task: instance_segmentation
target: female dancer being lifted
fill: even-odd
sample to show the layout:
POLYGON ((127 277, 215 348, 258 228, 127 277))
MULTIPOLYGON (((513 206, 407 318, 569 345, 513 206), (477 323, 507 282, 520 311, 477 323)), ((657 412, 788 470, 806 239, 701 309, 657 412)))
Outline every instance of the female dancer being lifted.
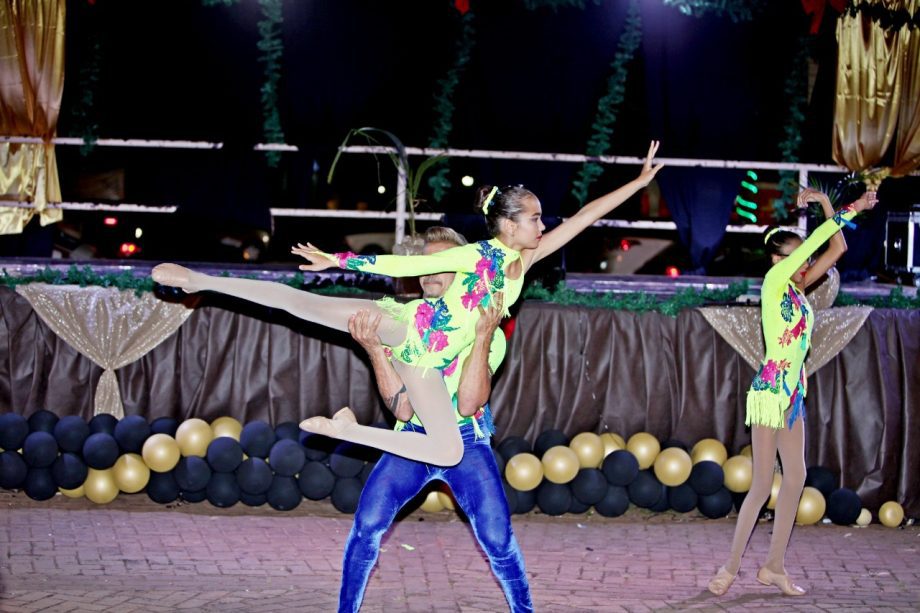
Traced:
POLYGON ((452 402, 443 381, 442 369, 456 367, 453 362, 463 349, 474 342, 476 324, 482 308, 489 307, 499 294, 506 310, 520 297, 524 275, 533 264, 553 253, 651 182, 663 164, 651 164, 660 144, 652 140, 641 173, 629 183, 593 201, 544 236, 540 200, 525 187, 480 188, 478 205, 494 238, 424 256, 359 256, 349 253, 327 254, 308 244, 291 249, 311 262, 300 269, 314 271, 337 267, 400 277, 455 272, 457 276, 442 298, 400 304, 388 297, 378 301, 322 296, 274 282, 205 275, 174 264, 160 264, 151 271, 154 281, 190 292, 215 291, 286 311, 305 320, 347 332, 349 318, 363 308, 382 318, 377 331, 383 343, 392 348, 395 368, 404 381, 410 403, 425 426, 426 433, 401 433, 357 424, 351 409, 341 409, 333 418, 313 417, 300 424, 304 430, 376 448, 417 461, 444 466, 455 465, 463 455, 463 444, 455 418, 452 402))

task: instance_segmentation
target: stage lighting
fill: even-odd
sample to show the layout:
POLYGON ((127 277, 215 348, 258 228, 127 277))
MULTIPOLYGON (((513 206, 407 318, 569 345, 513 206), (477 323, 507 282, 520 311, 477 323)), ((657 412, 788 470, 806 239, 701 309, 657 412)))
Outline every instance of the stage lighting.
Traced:
POLYGON ((386 191, 386 187, 382 184, 378 186, 377 190, 378 194, 384 194, 386 191))
POLYGON ((471 187, 474 183, 474 179, 473 177, 469 175, 464 175, 461 180, 461 184, 466 187, 471 187))
POLYGON ((114 217, 108 216, 110 217, 105 217, 103 220, 104 225, 109 226, 116 226, 118 222, 116 217, 114 217))
POLYGON ((140 239, 143 235, 143 230, 139 227, 135 229, 135 237, 136 239, 140 239))
POLYGON ((670 277, 675 278, 680 276, 680 272, 678 268, 674 266, 668 266, 665 270, 665 274, 670 277))
POLYGON ((121 244, 120 248, 120 252, 123 257, 129 257, 134 255, 140 251, 140 249, 137 245, 133 243, 126 242, 121 244))

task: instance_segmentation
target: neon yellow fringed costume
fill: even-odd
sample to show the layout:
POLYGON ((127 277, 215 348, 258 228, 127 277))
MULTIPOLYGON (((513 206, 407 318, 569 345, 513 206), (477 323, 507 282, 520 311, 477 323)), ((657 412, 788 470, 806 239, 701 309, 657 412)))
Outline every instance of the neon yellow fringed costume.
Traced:
POLYGON ((807 389, 807 378, 803 363, 810 347, 810 337, 814 317, 807 299, 789 279, 816 250, 845 225, 851 225, 850 220, 858 214, 853 208, 845 207, 821 225, 798 247, 787 257, 770 268, 763 281, 761 292, 762 327, 765 343, 765 357, 747 392, 745 425, 759 425, 777 429, 784 428, 784 416, 791 406, 786 426, 790 428, 800 414, 804 415, 804 399, 807 389))

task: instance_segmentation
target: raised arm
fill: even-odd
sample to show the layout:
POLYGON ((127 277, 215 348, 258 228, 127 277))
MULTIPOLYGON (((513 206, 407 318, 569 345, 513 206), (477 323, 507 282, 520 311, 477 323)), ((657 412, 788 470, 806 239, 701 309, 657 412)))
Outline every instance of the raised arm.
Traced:
POLYGON ((373 318, 368 310, 361 310, 349 319, 348 326, 349 331, 355 340, 364 348, 368 355, 373 369, 378 390, 388 408, 398 420, 406 422, 412 418, 414 411, 409 400, 403 380, 395 370, 376 332, 380 322, 380 314, 373 318))
POLYGON ((652 140, 650 144, 644 164, 639 176, 617 189, 585 205, 578 212, 551 231, 544 234, 538 247, 529 253, 524 252, 525 264, 527 268, 558 250, 587 228, 619 206, 640 190, 649 184, 664 164, 653 165, 652 161, 659 148, 659 141, 652 140))
POLYGON ((787 257, 772 267, 765 276, 764 285, 769 281, 783 279, 789 279, 802 264, 824 243, 845 225, 850 225, 851 220, 858 214, 865 210, 871 209, 876 204, 875 192, 867 192, 857 200, 841 208, 829 219, 824 222, 800 245, 787 257))
POLYGON ((462 416, 467 417, 476 413, 489 399, 491 392, 491 381, 494 371, 504 358, 506 347, 504 335, 498 327, 503 317, 503 294, 498 294, 495 304, 486 309, 479 307, 480 315, 475 328, 475 340, 469 354, 465 359, 461 356, 461 366, 460 381, 457 392, 457 409, 462 416))

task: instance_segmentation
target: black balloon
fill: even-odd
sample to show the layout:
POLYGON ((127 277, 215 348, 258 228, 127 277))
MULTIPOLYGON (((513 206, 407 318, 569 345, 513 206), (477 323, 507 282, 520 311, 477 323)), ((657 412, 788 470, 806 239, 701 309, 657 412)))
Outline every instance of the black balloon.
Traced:
POLYGON ((666 487, 655 476, 651 468, 639 472, 627 488, 630 501, 637 506, 650 509, 657 505, 662 497, 666 497, 666 487))
POLYGON ((303 499, 303 496, 294 477, 275 475, 266 494, 268 504, 274 509, 281 511, 287 511, 297 507, 303 499))
POLYGON ((11 413, 0 414, 0 449, 7 451, 16 451, 21 448, 22 444, 29 432, 29 423, 22 415, 11 413))
POLYGON ((363 482, 361 483, 366 484, 368 479, 376 466, 376 462, 366 462, 358 476, 358 478, 363 482))
POLYGON ((714 494, 720 490, 723 486, 724 480, 724 472, 721 466, 716 462, 709 460, 697 462, 692 468, 690 476, 687 482, 699 496, 705 496, 714 494))
POLYGON ((363 451, 360 447, 347 442, 343 442, 336 446, 334 451, 329 458, 329 465, 334 474, 339 477, 355 477, 359 475, 364 466, 365 462, 362 456, 363 451))
POLYGON ((189 456, 185 457, 181 457, 173 470, 174 476, 179 488, 183 491, 190 491, 197 492, 205 489, 212 475, 212 471, 210 466, 204 458, 197 456, 189 456))
POLYGON ((533 510, 537 503, 536 493, 537 488, 526 491, 516 491, 516 505, 514 509, 514 514, 523 514, 528 513, 533 510))
POLYGON ((223 436, 213 439, 208 445, 206 455, 207 461, 214 472, 221 473, 231 473, 242 463, 243 452, 239 442, 230 437, 223 436))
POLYGON ((276 441, 276 433, 266 421, 256 420, 247 423, 243 427, 240 434, 240 443, 243 450, 249 457, 263 458, 267 458, 272 447, 276 441))
MULTIPOLYGON (((591 507, 591 505, 583 504, 578 498, 573 495, 571 498, 571 503, 567 512, 573 514, 582 514, 587 512, 591 507)), ((605 484, 606 487, 606 481, 605 484)))
POLYGON ((670 509, 669 498, 667 494, 667 486, 665 486, 662 494, 657 502, 648 509, 654 512, 664 512, 670 509))
POLYGON ((354 513, 357 508, 358 503, 363 486, 360 480, 354 477, 342 478, 337 480, 331 495, 332 502, 334 507, 341 512, 350 514, 354 513))
POLYGON ((501 441, 497 448, 498 452, 502 455, 506 462, 512 457, 520 453, 532 453, 532 448, 529 442, 521 436, 510 436, 501 441))
POLYGON ((537 457, 541 457, 546 451, 552 447, 560 445, 568 445, 570 439, 563 431, 556 429, 550 429, 542 432, 537 438, 533 447, 533 452, 537 457))
POLYGON ((269 462, 273 471, 276 475, 292 477, 298 473, 305 464, 306 458, 303 447, 295 440, 284 438, 277 441, 271 448, 269 455, 269 462))
POLYGON ((167 504, 175 501, 179 496, 179 488, 172 471, 166 472, 160 472, 150 471, 150 475, 149 480, 146 486, 146 491, 150 499, 160 504, 167 504))
POLYGON ((91 468, 100 470, 111 468, 117 460, 119 455, 119 446, 113 435, 103 432, 98 432, 90 435, 85 442, 83 446, 83 457, 87 465, 91 468))
POLYGON ((268 465, 264 459, 257 457, 250 457, 242 462, 236 471, 236 478, 241 490, 251 494, 263 494, 267 492, 272 485, 273 475, 272 468, 268 465))
POLYGON ((620 449, 612 452, 605 457, 601 469, 610 485, 627 487, 636 477, 639 471, 639 464, 637 458, 629 451, 620 449))
POLYGON ((601 470, 594 468, 584 468, 579 471, 571 483, 571 489, 574 496, 583 504, 589 506, 593 505, 598 502, 605 496, 609 484, 604 474, 601 470))
POLYGON ((669 439, 661 443, 661 450, 668 449, 666 448, 676 447, 688 452, 689 454, 690 450, 687 444, 677 439, 669 439))
POLYGON ((261 506, 266 503, 267 499, 266 493, 254 495, 241 490, 240 495, 240 502, 248 506, 253 507, 261 506))
POLYGON ((673 487, 668 487, 668 502, 671 508, 681 513, 686 513, 696 508, 698 503, 698 495, 688 483, 684 483, 673 487))
POLYGON ((86 479, 88 472, 88 467, 80 456, 74 453, 66 452, 58 457, 54 462, 51 469, 53 478, 57 486, 67 490, 71 490, 76 488, 83 484, 86 479))
POLYGON ((213 505, 222 508, 230 507, 237 503, 240 498, 240 489, 234 474, 225 472, 218 472, 213 474, 207 485, 207 499, 213 505))
POLYGON ((826 515, 834 524, 841 525, 851 525, 855 523, 858 518, 862 508, 862 503, 858 494, 850 488, 838 488, 829 495, 826 501, 826 515))
POLYGON ((206 488, 202 488, 202 489, 191 491, 180 489, 179 494, 182 500, 192 503, 199 503, 203 501, 207 498, 207 492, 206 488))
POLYGON ((30 432, 45 432, 53 435, 54 427, 59 419, 57 415, 45 409, 41 409, 29 415, 28 422, 30 432))
POLYGON ((55 483, 50 468, 30 468, 26 476, 24 483, 24 489, 26 494, 32 499, 41 501, 51 499, 57 491, 57 487, 55 483))
POLYGON ((165 416, 154 419, 150 426, 150 434, 166 434, 174 438, 180 422, 174 418, 165 416))
POLYGON ((501 456, 496 449, 492 448, 492 453, 496 463, 498 475, 504 475, 506 464, 505 458, 501 456))
POLYGON ((722 487, 713 493, 705 495, 699 495, 697 506, 701 513, 707 517, 713 519, 724 517, 732 510, 733 504, 733 498, 730 491, 726 487, 722 487))
POLYGON ((836 474, 827 468, 820 466, 812 466, 807 469, 805 484, 806 487, 812 487, 819 490, 826 500, 838 487, 838 479, 836 474))
POLYGON ((29 434, 24 441, 22 449, 25 462, 31 468, 50 468, 57 457, 59 450, 57 442, 53 435, 44 431, 36 431, 29 434))
POLYGON ((83 445, 90 434, 90 430, 88 425, 82 417, 74 415, 69 415, 59 419, 54 428, 54 436, 60 449, 66 452, 81 453, 83 445))
POLYGON ((332 493, 336 480, 335 476, 329 468, 321 462, 315 461, 305 463, 298 476, 298 485, 303 495, 307 498, 313 500, 320 500, 326 498, 332 493))
POLYGON ((15 451, 3 451, 0 455, 0 487, 7 489, 17 489, 21 488, 25 481, 28 471, 28 467, 20 454, 15 451))
POLYGON ((537 505, 544 514, 555 516, 562 515, 567 511, 571 504, 571 500, 572 496, 570 486, 566 483, 559 484, 544 480, 537 489, 537 505))
POLYGON ((151 434, 151 429, 145 418, 138 415, 127 415, 117 423, 113 434, 122 451, 126 453, 141 453, 142 449, 144 443, 151 434))
POLYGON ((595 510, 601 515, 605 517, 618 517, 624 514, 628 509, 630 503, 627 488, 622 486, 609 485, 606 493, 603 499, 594 505, 595 510))
POLYGON ((113 415, 106 413, 96 415, 90 419, 89 424, 91 434, 100 433, 106 433, 114 436, 114 432, 118 421, 113 415))
POLYGON ((289 421, 280 423, 275 427, 276 440, 287 439, 296 441, 300 441, 300 435, 301 431, 298 424, 294 422, 289 421))
POLYGON ((508 482, 503 479, 502 484, 508 508, 509 513, 514 513, 518 502, 517 497, 517 492, 508 482))
POLYGON ((317 434, 301 431, 299 440, 304 448, 307 461, 325 461, 335 448, 339 441, 317 434))

